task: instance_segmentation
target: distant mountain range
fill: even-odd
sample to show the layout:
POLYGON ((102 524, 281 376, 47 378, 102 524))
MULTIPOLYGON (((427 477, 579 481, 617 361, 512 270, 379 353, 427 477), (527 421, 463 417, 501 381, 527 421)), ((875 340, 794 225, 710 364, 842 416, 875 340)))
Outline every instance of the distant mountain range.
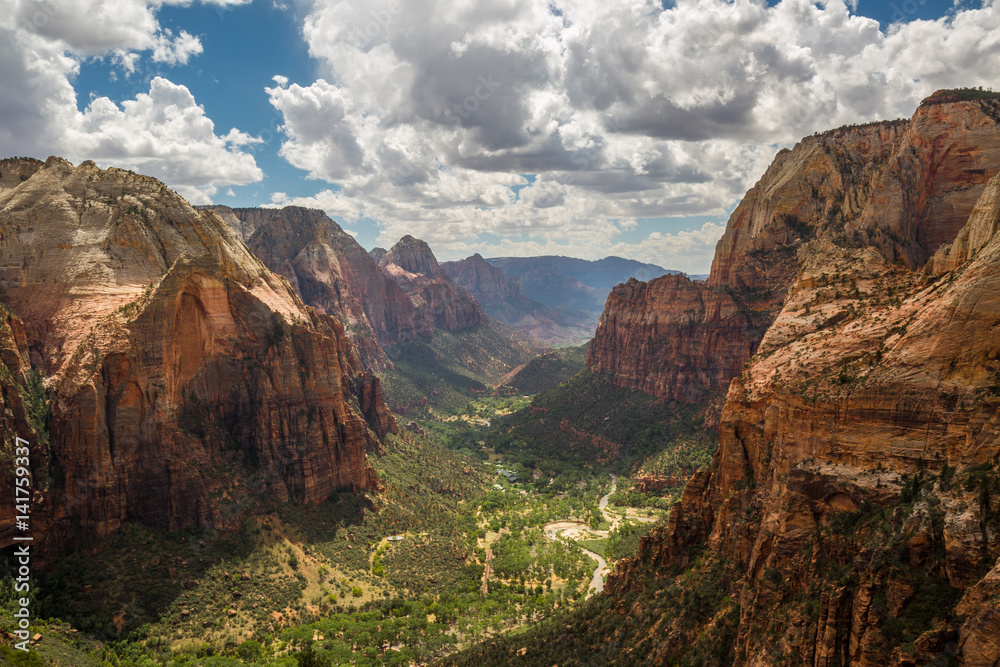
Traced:
POLYGON ((614 286, 634 278, 649 280, 663 275, 679 273, 654 265, 617 257, 609 257, 595 261, 559 256, 484 258, 478 254, 464 260, 441 264, 450 277, 479 300, 491 317, 514 327, 545 343, 553 345, 579 344, 592 338, 608 295, 614 286))
POLYGON ((528 297, 550 307, 561 308, 567 307, 601 315, 607 296, 615 285, 626 282, 631 278, 646 281, 663 275, 681 273, 655 265, 618 257, 609 257, 594 261, 561 256, 541 256, 537 257, 512 257, 490 258, 485 261, 501 269, 506 276, 518 278, 528 297))

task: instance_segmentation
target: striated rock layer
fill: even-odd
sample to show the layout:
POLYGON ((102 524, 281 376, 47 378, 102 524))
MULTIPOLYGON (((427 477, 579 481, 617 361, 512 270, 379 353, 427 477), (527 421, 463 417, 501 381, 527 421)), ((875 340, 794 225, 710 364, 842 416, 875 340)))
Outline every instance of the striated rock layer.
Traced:
POLYGON ((804 139, 791 150, 783 149, 756 185, 747 194, 734 211, 719 242, 707 282, 695 282, 682 275, 667 275, 645 283, 633 280, 615 288, 609 296, 588 355, 588 367, 612 374, 616 384, 670 400, 701 401, 722 391, 741 370, 779 310, 796 273, 795 248, 828 227, 842 225, 844 220, 859 215, 869 198, 872 180, 901 142, 907 123, 891 122, 837 130, 804 139))
POLYGON ((271 270, 286 277, 305 303, 342 321, 366 368, 380 370, 390 365, 381 347, 407 342, 431 332, 428 323, 420 317, 406 293, 392 280, 383 274, 374 260, 356 241, 322 211, 295 207, 279 209, 232 209, 225 207, 210 207, 225 221, 241 233, 248 246, 271 270))
MULTIPOLYGON (((712 637, 732 650, 715 655, 705 664, 912 665, 1000 665, 1000 578, 1000 318, 999 151, 978 153, 979 137, 991 137, 981 117, 993 101, 974 100, 921 105, 903 143, 959 147, 986 171, 970 183, 963 172, 951 170, 961 188, 941 176, 922 181, 929 193, 910 183, 902 217, 897 206, 873 195, 856 217, 870 229, 893 229, 902 218, 913 223, 906 237, 846 234, 831 223, 817 230, 817 239, 796 245, 796 269, 781 308, 746 367, 732 381, 721 416, 719 449, 710 468, 693 476, 667 525, 643 539, 638 558, 626 562, 607 583, 621 613, 657 624, 657 633, 643 640, 651 660, 664 660, 712 637), (685 567, 690 571, 671 581, 682 598, 709 584, 726 593, 699 608, 684 608, 664 617, 634 599, 652 599, 665 578, 685 567), (948 202, 947 207, 926 216, 918 212, 948 202), (691 618, 699 618, 701 637, 693 634, 691 618), (934 259, 917 271, 921 256, 934 259)), ((932 174, 922 162, 911 164, 910 174, 932 174)), ((894 181, 883 173, 874 182, 894 181)))
POLYGON ((0 445, 0 491, 9 501, 0 506, 0 548, 14 545, 14 535, 24 535, 26 531, 17 529, 16 519, 25 512, 17 511, 16 505, 28 503, 29 525, 28 534, 37 537, 36 545, 44 546, 45 528, 51 521, 51 509, 45 505, 43 491, 51 486, 49 447, 47 428, 48 415, 44 399, 44 387, 38 374, 31 370, 23 321, 0 305, 0 432, 4 435, 0 445), (18 476, 18 467, 30 472, 31 487, 18 492, 15 486, 18 476))
POLYGON ((666 276, 650 281, 648 289, 629 284, 617 287, 610 295, 588 357, 588 366, 614 375, 616 384, 668 399, 700 401, 724 390, 754 351, 782 306, 796 274, 796 248, 816 236, 833 235, 878 248, 890 261, 902 261, 912 268, 922 267, 942 245, 955 241, 990 178, 1000 171, 1000 102, 994 99, 955 101, 945 95, 936 95, 921 104, 910 121, 885 122, 840 129, 804 139, 792 149, 780 151, 771 166, 735 209, 717 246, 709 279, 703 284, 666 276))
POLYGON ((211 211, 198 211, 154 179, 116 169, 100 170, 90 161, 77 166, 52 157, 26 179, 0 190, 0 279, 5 303, 22 318, 31 361, 44 376, 52 411, 50 436, 53 479, 44 499, 56 520, 70 519, 104 535, 131 518, 168 529, 227 524, 241 516, 259 493, 302 502, 320 502, 338 488, 369 488, 377 481, 365 455, 395 424, 382 399, 378 378, 364 371, 339 321, 305 306, 285 279, 268 270, 227 224, 211 211))

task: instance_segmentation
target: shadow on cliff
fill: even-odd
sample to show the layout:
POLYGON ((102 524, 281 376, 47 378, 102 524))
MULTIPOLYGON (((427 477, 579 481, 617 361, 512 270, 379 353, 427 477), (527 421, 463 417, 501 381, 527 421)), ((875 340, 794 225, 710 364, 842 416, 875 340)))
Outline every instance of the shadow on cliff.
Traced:
MULTIPOLYGON (((309 554, 316 543, 340 538, 347 545, 374 506, 363 494, 341 493, 318 505, 302 507, 289 504, 274 505, 246 519, 236 531, 200 530, 169 532, 131 522, 105 541, 74 540, 78 546, 52 559, 47 570, 36 574, 40 617, 60 618, 83 632, 108 640, 145 638, 151 622, 189 631, 198 628, 206 635, 221 627, 247 622, 266 623, 276 611, 275 626, 293 619, 308 580, 322 577, 323 568, 309 554)), ((358 556, 367 560, 367 550, 359 543, 358 556)))

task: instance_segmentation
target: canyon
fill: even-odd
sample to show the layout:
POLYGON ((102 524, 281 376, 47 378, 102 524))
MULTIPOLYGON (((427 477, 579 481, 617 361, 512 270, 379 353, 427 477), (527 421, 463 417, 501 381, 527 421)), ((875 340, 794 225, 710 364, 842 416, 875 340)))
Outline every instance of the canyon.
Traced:
MULTIPOLYGON (((597 319, 590 313, 566 307, 561 298, 555 300, 560 307, 549 306, 527 297, 518 275, 507 276, 499 267, 492 264, 477 253, 461 261, 445 262, 441 265, 452 279, 476 298, 491 317, 518 330, 547 345, 571 345, 585 342, 592 338, 597 319)), ((556 291, 563 281, 554 271, 543 274, 547 280, 541 277, 539 269, 534 269, 536 289, 540 291, 556 291)), ((577 281, 572 284, 582 290, 586 287, 577 281)), ((530 258, 540 262, 545 258, 530 258)))
MULTIPOLYGON (((681 447, 712 431, 719 441, 710 466, 699 459, 666 523, 652 529, 606 579, 605 593, 539 627, 549 635, 515 634, 516 652, 496 642, 474 650, 521 655, 571 646, 588 657, 653 664, 879 666, 1000 664, 1000 119, 999 97, 940 91, 920 104, 911 119, 838 128, 783 149, 731 214, 706 280, 613 258, 590 264, 566 258, 482 258, 439 263, 426 242, 406 235, 390 248, 367 251, 324 212, 301 208, 263 209, 191 206, 157 180, 122 170, 53 158, 0 160, 0 429, 32 443, 33 520, 44 553, 121 533, 131 522, 162 531, 209 529, 231 533, 282 503, 315 509, 342 490, 372 493, 355 499, 359 526, 371 508, 386 513, 385 529, 419 525, 411 510, 390 504, 398 497, 450 521, 443 496, 468 509, 459 482, 405 468, 500 454, 542 456, 575 455, 574 466, 610 465, 637 443, 681 447), (584 333, 580 319, 538 297, 544 292, 576 294, 568 308, 591 308, 604 280, 627 265, 641 274, 611 287, 590 346, 553 352, 527 336, 558 344, 584 333), (394 490, 374 470, 388 462, 407 472, 394 490), (592 440, 586 452, 545 451, 576 440, 592 440), (630 438, 605 439, 578 427, 581 421, 630 438), (390 406, 414 415, 401 436, 390 406), (480 432, 508 416, 521 430, 480 432), (430 427, 456 451, 431 450, 430 427), (629 418, 649 418, 649 427, 623 428, 629 418), (451 409, 451 421, 415 421, 451 409)), ((477 563, 461 544, 479 544, 475 525, 448 528, 449 570, 477 563)), ((375 570, 341 519, 335 552, 375 570)), ((640 493, 657 494, 682 478, 674 474, 633 479, 640 493)), ((0 508, 0 546, 10 546, 17 531, 11 507, 0 508)), ((11 474, 0 478, 0 493, 13 494, 11 474)), ((474 467, 462 464, 471 499, 474 467)))

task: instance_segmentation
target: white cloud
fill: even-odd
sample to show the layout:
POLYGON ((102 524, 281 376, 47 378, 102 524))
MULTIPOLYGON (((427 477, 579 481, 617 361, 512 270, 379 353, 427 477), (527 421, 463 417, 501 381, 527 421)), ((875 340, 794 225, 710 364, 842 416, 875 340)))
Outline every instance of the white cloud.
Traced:
POLYGON ((701 228, 673 233, 652 232, 644 241, 637 243, 618 243, 612 246, 608 254, 629 257, 692 274, 707 273, 713 257, 716 244, 725 231, 725 224, 706 222, 701 228))
POLYGON ((186 64, 190 58, 203 52, 203 47, 199 39, 182 30, 175 38, 169 29, 165 29, 155 37, 152 49, 152 61, 157 62, 163 62, 171 65, 186 64))
MULTIPOLYGON (((613 251, 620 228, 610 220, 720 213, 732 205, 763 171, 778 146, 841 124, 910 115, 921 98, 939 87, 1000 84, 1000 12, 992 1, 977 9, 956 8, 949 18, 894 25, 888 34, 840 1, 783 0, 772 7, 748 0, 679 0, 666 10, 657 0, 302 0, 308 12, 303 29, 311 54, 326 66, 323 78, 308 86, 291 85, 281 76, 267 93, 285 120, 282 156, 314 178, 337 186, 295 203, 313 203, 347 219, 364 215, 380 221, 384 243, 410 232, 451 248, 481 233, 539 239, 544 243, 591 243, 599 254, 613 251), (521 174, 539 175, 531 184, 521 174)), ((695 229, 694 236, 652 237, 634 252, 689 246, 707 232, 695 229)))
POLYGON ((106 98, 96 98, 82 114, 70 113, 62 140, 69 149, 65 157, 78 160, 91 159, 103 166, 113 165, 157 176, 196 203, 207 203, 219 185, 244 184, 260 180, 264 176, 251 155, 234 149, 260 140, 233 129, 224 137, 215 136, 213 124, 187 88, 157 76, 151 81, 149 93, 140 94, 119 107, 106 98))
MULTIPOLYGON (((81 60, 87 57, 109 57, 127 73, 133 72, 145 52, 152 60, 169 64, 182 64, 203 51, 200 40, 183 30, 176 34, 159 26, 154 12, 163 4, 189 4, 183 0, 87 0, 35 2, 24 0, 0 0, 0 119, 0 155, 59 155, 74 161, 92 159, 102 166, 120 166, 156 176, 196 202, 205 204, 218 187, 259 181, 264 176, 251 155, 240 148, 262 141, 234 128, 222 136, 216 135, 214 126, 188 89, 159 76, 151 81, 148 93, 140 93, 118 106, 106 97, 93 98, 82 112, 70 80, 78 73, 81 60)), ((206 4, 225 6, 243 4, 243 0, 215 0, 206 4)))
POLYGON ((697 229, 672 233, 658 232, 649 233, 642 241, 631 243, 594 243, 595 238, 579 238, 535 240, 512 237, 503 238, 495 242, 471 243, 465 240, 457 240, 441 252, 435 247, 435 253, 446 259, 455 259, 479 252, 488 257, 515 256, 565 255, 589 259, 598 259, 611 255, 627 257, 692 274, 707 273, 715 250, 715 245, 725 231, 725 225, 721 223, 707 222, 697 229))

